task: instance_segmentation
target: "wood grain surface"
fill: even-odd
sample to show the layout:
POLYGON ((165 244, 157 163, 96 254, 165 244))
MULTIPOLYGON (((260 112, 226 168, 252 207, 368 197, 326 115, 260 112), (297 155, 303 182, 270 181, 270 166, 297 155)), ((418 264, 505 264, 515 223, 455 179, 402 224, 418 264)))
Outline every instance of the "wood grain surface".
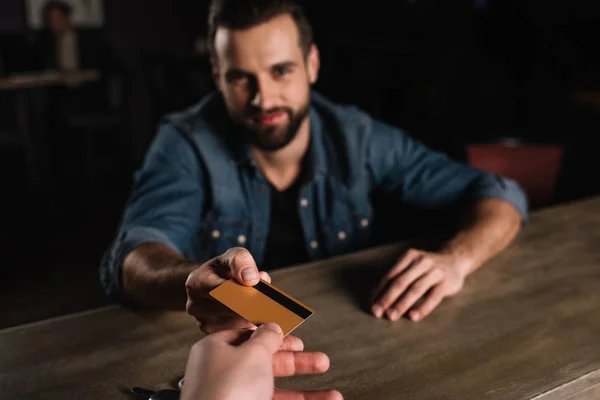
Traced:
MULTIPOLYGON (((366 312, 369 291, 381 275, 405 249, 404 245, 396 244, 272 273, 273 283, 314 309, 316 313, 294 333, 304 340, 306 349, 326 352, 332 360, 331 370, 324 375, 281 379, 276 382, 279 388, 337 388, 348 399, 598 399, 600 363, 600 198, 563 205, 534 213, 519 238, 510 248, 469 278, 462 292, 445 302, 429 317, 418 323, 402 320, 396 323, 376 319, 366 312)), ((128 387, 136 385, 153 389, 174 387, 184 368, 189 347, 202 336, 197 330, 194 320, 186 314, 135 310, 114 306, 88 312, 7 329, 0 332, 0 399, 128 399, 128 387)))

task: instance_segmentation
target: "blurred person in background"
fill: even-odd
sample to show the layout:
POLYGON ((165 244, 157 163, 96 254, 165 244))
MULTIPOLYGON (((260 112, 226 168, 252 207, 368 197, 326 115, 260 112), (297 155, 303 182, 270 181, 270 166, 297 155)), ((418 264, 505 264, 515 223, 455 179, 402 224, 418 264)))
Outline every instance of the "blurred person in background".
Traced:
POLYGON ((99 68, 101 53, 99 46, 99 40, 93 32, 86 32, 75 27, 72 20, 72 8, 69 4, 59 0, 49 0, 42 9, 42 18, 45 28, 41 33, 38 45, 39 49, 40 63, 43 69, 67 72, 74 72, 82 69, 99 68))

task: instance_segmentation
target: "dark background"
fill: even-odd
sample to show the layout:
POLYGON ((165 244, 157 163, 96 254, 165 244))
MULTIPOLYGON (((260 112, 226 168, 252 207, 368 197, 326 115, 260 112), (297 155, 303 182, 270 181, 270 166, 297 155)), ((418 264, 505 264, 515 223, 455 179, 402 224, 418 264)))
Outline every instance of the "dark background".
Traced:
MULTIPOLYGON (((334 100, 357 105, 375 116, 405 129, 430 146, 466 163, 469 144, 516 138, 528 145, 556 145, 565 151, 552 198, 544 207, 597 194, 600 190, 596 167, 595 137, 600 127, 600 52, 596 51, 600 28, 600 3, 593 1, 483 1, 407 0, 358 2, 304 1, 322 56, 321 76, 315 88, 334 100)), ((206 33, 207 0, 105 0, 105 27, 88 33, 106 46, 111 72, 119 79, 119 107, 97 109, 100 120, 68 130, 48 122, 43 111, 31 122, 45 134, 38 141, 48 159, 36 162, 42 177, 32 180, 23 149, 0 142, 0 281, 0 312, 4 326, 82 310, 106 304, 96 276, 100 256, 112 240, 132 182, 132 176, 154 134, 157 121, 163 115, 195 103, 213 88, 207 57, 194 51, 195 40, 206 33)), ((18 0, 0 1, 0 73, 7 75, 37 69, 33 50, 39 33, 26 28, 24 3, 18 0)), ((15 130, 15 92, 0 90, 0 130, 15 130)), ((33 92, 33 109, 46 110, 52 103, 52 92, 33 92)), ((103 97, 107 92, 100 90, 90 97, 103 97)))

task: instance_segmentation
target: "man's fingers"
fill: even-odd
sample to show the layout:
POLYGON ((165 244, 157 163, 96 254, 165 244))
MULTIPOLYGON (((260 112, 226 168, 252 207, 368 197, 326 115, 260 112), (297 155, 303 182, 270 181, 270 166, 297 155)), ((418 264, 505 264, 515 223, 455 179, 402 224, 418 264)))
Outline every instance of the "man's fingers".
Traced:
POLYGON ((401 317, 417 302, 426 294, 429 289, 440 282, 444 275, 435 269, 421 277, 413 283, 410 287, 387 312, 387 314, 390 320, 395 321, 401 317))
POLYGON ((228 251, 218 258, 220 263, 229 268, 232 276, 240 283, 247 286, 253 286, 257 284, 260 278, 258 269, 254 259, 248 250, 244 248, 239 247, 229 249, 228 251))
POLYGON ((409 267, 413 264, 418 262, 421 257, 422 257, 422 253, 416 250, 410 249, 404 255, 387 273, 384 277, 379 283, 373 291, 372 297, 374 301, 382 294, 390 283, 396 276, 409 267))
POLYGON ((231 278, 229 270, 219 266, 218 259, 214 259, 205 263, 188 275, 185 285, 188 297, 192 297, 197 298, 206 296, 209 291, 217 287, 227 280, 231 278))
POLYGON ((229 316, 235 316, 236 314, 228 308, 215 300, 208 298, 203 298, 196 301, 189 299, 186 304, 186 309, 187 313, 196 318, 199 319, 214 317, 229 316))
POLYGON ((260 326, 252 335, 248 341, 244 346, 261 346, 267 349, 269 353, 273 354, 278 351, 282 344, 283 340, 283 333, 281 329, 278 324, 272 323, 268 323, 260 326))
POLYGON ((246 320, 238 316, 222 316, 218 317, 211 317, 199 320, 199 323, 201 331, 207 334, 211 334, 217 332, 233 329, 256 329, 255 325, 252 324, 246 320))
POLYGON ((274 376, 279 377, 287 377, 297 375, 312 375, 326 372, 330 366, 330 360, 326 354, 319 352, 303 352, 279 351, 273 357, 273 368, 274 376))
POLYGON ((431 263, 423 259, 419 259, 416 263, 412 265, 407 269, 403 271, 400 275, 396 276, 383 294, 375 303, 372 308, 372 312, 376 317, 381 318, 388 310, 407 289, 415 281, 428 272, 432 265, 431 263))
POLYGON ((414 321, 418 321, 422 319, 428 315, 443 301, 444 295, 441 285, 436 285, 430 292, 422 303, 409 312, 409 317, 414 321))
POLYGON ((334 390, 326 391, 298 391, 283 389, 274 389, 273 400, 343 400, 343 397, 340 392, 334 390))
POLYGON ((304 344, 302 340, 295 336, 289 335, 284 338, 282 343, 279 349, 279 351, 303 351, 304 349, 304 344))

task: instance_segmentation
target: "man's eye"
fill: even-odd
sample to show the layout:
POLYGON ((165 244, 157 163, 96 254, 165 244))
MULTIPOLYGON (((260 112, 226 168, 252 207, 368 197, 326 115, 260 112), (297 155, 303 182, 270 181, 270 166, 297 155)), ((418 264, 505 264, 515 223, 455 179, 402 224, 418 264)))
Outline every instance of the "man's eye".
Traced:
POLYGON ((283 76, 289 73, 290 71, 289 67, 285 66, 279 66, 275 68, 275 72, 274 70, 276 76, 283 76))

